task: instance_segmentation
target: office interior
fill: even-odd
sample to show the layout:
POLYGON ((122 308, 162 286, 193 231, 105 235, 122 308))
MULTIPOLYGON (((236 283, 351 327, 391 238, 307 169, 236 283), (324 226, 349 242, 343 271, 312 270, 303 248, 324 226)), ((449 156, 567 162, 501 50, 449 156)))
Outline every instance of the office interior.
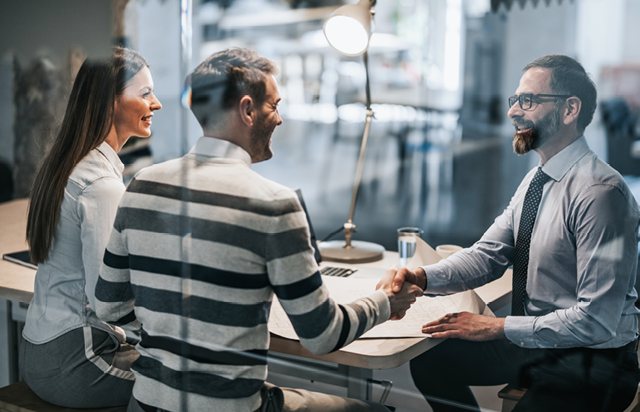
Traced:
MULTIPOLYGON (((568 54, 582 63, 598 88, 598 110, 585 135, 590 147, 622 174, 639 201, 640 194, 640 37, 640 0, 377 0, 375 22, 368 52, 373 113, 354 219, 357 229, 352 238, 376 243, 391 251, 397 251, 397 228, 418 227, 424 231, 422 238, 433 247, 442 244, 472 246, 503 210, 525 174, 539 162, 538 154, 516 155, 512 149, 513 127, 507 115, 507 99, 516 89, 524 66, 535 58, 552 53, 568 54)), ((150 139, 132 138, 121 152, 126 181, 145 166, 182 156, 202 134, 197 122, 184 105, 183 82, 186 75, 211 53, 230 47, 249 47, 278 63, 282 122, 272 136, 273 159, 251 166, 257 173, 291 188, 301 190, 318 239, 340 239, 350 207, 365 118, 365 70, 361 56, 347 57, 330 48, 322 32, 323 21, 337 8, 349 0, 0 0, 0 203, 26 197, 35 168, 62 117, 71 79, 85 56, 107 57, 114 43, 136 49, 148 60, 162 110, 155 114, 150 139)), ((374 379, 395 382, 386 402, 404 412, 431 410, 412 384, 407 365, 393 370, 374 371, 374 379)), ((339 387, 274 373, 268 379, 274 383, 345 395, 339 387)), ((0 388, 17 379, 9 367, 16 342, 0 339, 0 388)), ((0 299, 0 328, 19 327, 25 308, 0 299)), ((483 409, 501 411, 500 387, 474 388, 483 409)), ((384 388, 374 385, 373 396, 377 400, 384 388)), ((509 314, 506 306, 495 313, 509 314)))

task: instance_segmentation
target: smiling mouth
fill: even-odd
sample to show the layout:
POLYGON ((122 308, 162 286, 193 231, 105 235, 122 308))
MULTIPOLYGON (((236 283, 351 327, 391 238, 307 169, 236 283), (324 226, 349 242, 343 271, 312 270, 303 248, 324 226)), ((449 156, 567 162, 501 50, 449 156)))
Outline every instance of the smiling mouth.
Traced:
POLYGON ((151 123, 151 117, 152 119, 153 115, 148 115, 150 116, 146 116, 142 117, 142 121, 146 122, 151 123))
POLYGON ((514 122, 513 125, 516 130, 517 135, 518 134, 527 133, 531 131, 533 127, 533 125, 525 123, 521 124, 518 124, 514 122))

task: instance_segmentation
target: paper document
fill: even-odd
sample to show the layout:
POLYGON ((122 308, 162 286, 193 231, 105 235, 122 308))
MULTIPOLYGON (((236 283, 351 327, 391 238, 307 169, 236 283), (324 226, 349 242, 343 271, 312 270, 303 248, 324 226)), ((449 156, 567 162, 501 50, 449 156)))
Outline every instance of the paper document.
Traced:
MULTIPOLYGON (((362 338, 383 338, 426 337, 421 331, 422 326, 427 323, 438 319, 448 313, 467 311, 473 313, 493 316, 491 310, 473 290, 446 296, 434 297, 425 296, 418 298, 416 303, 408 310, 405 317, 398 321, 388 321, 375 327, 360 337, 362 338)), ((323 281, 328 288, 332 299, 338 303, 344 304, 349 303, 356 299, 370 295, 378 282, 378 279, 345 278, 327 277, 323 276, 323 281)), ((279 301, 274 297, 269 323, 269 331, 280 336, 291 339, 298 339, 296 334, 290 322, 279 301)), ((418 239, 416 253, 409 266, 412 267, 435 263, 440 260, 439 255, 424 241, 418 239)))
POLYGON ((418 237, 416 237, 416 250, 414 255, 409 262, 407 266, 409 268, 414 268, 420 266, 425 266, 429 265, 434 264, 442 260, 441 256, 429 245, 425 241, 418 237))

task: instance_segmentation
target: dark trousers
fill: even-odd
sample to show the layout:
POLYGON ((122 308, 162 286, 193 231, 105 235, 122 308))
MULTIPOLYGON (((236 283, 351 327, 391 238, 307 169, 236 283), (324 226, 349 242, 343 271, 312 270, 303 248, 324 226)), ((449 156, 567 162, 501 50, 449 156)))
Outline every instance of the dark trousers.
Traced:
POLYGON ((22 377, 31 389, 41 398, 52 404, 69 408, 94 408, 126 405, 131 395, 134 383, 134 377, 130 369, 131 364, 140 356, 132 345, 126 343, 120 344, 116 338, 105 331, 86 326, 74 329, 46 343, 34 344, 23 339, 20 348, 20 369, 22 377))
POLYGON ((622 411, 633 401, 640 379, 635 341, 618 349, 593 349, 583 348, 561 349, 525 349, 504 340, 485 342, 473 342, 456 339, 449 339, 411 361, 411 372, 414 382, 435 412, 471 410, 480 410, 469 386, 497 385, 509 383, 529 389, 513 411, 622 411))

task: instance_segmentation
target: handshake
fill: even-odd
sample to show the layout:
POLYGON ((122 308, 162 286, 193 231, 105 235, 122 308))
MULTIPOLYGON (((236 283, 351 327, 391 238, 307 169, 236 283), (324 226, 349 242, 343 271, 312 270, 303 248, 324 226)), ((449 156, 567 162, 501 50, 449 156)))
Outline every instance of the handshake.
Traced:
MULTIPOLYGON (((456 338, 473 341, 486 341, 500 339, 506 339, 504 328, 505 318, 498 318, 465 312, 447 314, 439 319, 429 322, 422 326, 422 332, 436 338, 456 338)), ((385 274, 377 285, 376 290, 381 289, 386 293, 389 299, 391 310, 390 320, 400 320, 405 316, 406 312, 418 297, 422 296, 427 287, 427 280, 425 271, 420 267, 410 270, 406 268, 399 268, 394 265, 385 274)))
POLYGON ((410 307, 416 300, 416 298, 422 296, 427 285, 426 274, 422 268, 416 268, 412 270, 405 268, 399 268, 395 265, 389 268, 376 286, 376 290, 382 289, 387 295, 389 299, 391 311, 390 320, 399 320, 403 318, 410 307))

